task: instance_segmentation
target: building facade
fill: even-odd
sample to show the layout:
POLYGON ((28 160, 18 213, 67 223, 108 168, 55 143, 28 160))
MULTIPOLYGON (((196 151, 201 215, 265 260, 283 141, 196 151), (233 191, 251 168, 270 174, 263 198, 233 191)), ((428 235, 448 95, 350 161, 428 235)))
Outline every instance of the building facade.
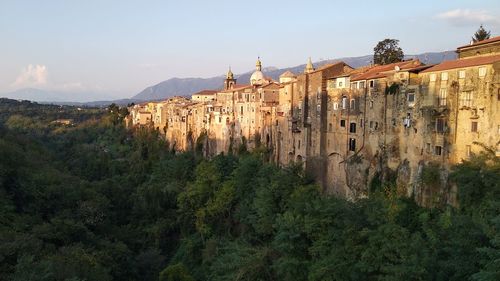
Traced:
POLYGON ((151 124, 164 134, 172 148, 179 150, 202 149, 207 157, 236 150, 243 145, 250 149, 260 146, 266 148, 272 161, 281 166, 299 162, 308 173, 320 183, 325 193, 335 194, 352 199, 367 197, 374 182, 392 180, 400 192, 413 197, 424 206, 442 202, 454 203, 453 186, 447 185, 447 171, 454 165, 487 147, 493 149, 500 157, 500 36, 458 48, 458 59, 427 66, 416 59, 385 65, 371 65, 355 69, 342 62, 320 66, 316 70, 310 59, 302 73, 283 72, 278 82, 264 76, 260 59, 256 61, 256 68, 248 84, 237 84, 233 73, 229 69, 221 90, 198 92, 191 99, 173 98, 162 102, 141 104, 130 108, 129 124, 138 125, 151 124), (431 183, 425 183, 424 176, 429 166, 441 170, 438 178, 431 183))

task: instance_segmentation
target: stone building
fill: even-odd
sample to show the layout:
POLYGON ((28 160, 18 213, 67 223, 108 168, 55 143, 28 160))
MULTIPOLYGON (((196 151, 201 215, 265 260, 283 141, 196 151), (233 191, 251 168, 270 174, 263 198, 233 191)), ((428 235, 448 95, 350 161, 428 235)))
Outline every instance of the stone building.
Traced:
POLYGON ((137 105, 130 109, 130 122, 135 125, 154 124, 155 128, 163 132, 170 145, 177 150, 201 149, 207 157, 236 150, 242 145, 252 149, 258 146, 266 147, 273 162, 283 166, 295 162, 303 164, 306 172, 315 178, 325 192, 353 199, 368 196, 373 182, 395 182, 399 192, 414 197, 421 205, 431 205, 440 202, 454 203, 454 188, 447 183, 447 171, 454 165, 487 147, 493 149, 500 157, 500 36, 458 48, 459 58, 434 65, 425 65, 416 59, 385 65, 372 65, 354 69, 343 62, 324 65, 316 69, 309 58, 303 73, 284 72, 277 82, 264 76, 260 59, 256 63, 256 69, 251 76, 249 84, 238 84, 230 68, 220 90, 204 91, 194 94, 191 100, 177 97, 162 102, 137 105), (426 182, 427 167, 440 170, 439 177, 426 182))

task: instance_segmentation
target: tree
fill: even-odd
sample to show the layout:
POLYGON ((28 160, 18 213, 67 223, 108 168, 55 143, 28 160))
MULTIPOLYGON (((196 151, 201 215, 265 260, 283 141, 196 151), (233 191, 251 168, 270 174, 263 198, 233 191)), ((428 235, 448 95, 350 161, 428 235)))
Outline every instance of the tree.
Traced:
POLYGON ((491 32, 484 29, 483 25, 480 25, 479 29, 477 30, 472 38, 472 40, 474 43, 482 41, 490 38, 491 32))
POLYGON ((399 46, 399 40, 393 39, 385 39, 382 41, 378 42, 374 49, 374 64, 379 64, 383 65, 402 61, 404 57, 404 54, 402 50, 399 46))

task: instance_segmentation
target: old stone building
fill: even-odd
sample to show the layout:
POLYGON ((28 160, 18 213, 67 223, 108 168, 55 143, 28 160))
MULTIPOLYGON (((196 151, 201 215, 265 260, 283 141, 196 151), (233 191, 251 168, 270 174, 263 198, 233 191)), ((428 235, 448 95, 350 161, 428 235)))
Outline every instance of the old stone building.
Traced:
POLYGON ((500 36, 458 48, 459 59, 426 66, 416 59, 385 65, 372 65, 354 69, 343 62, 325 65, 316 69, 309 58, 303 73, 284 72, 277 82, 264 76, 260 59, 256 63, 256 68, 247 84, 237 84, 233 72, 228 71, 221 90, 208 90, 193 94, 192 99, 174 98, 158 103, 147 103, 130 108, 130 123, 137 125, 151 124, 164 134, 170 145, 177 150, 201 149, 207 157, 233 151, 244 144, 249 150, 259 146, 266 147, 272 162, 284 166, 292 162, 301 163, 307 173, 314 177, 326 193, 336 194, 353 199, 369 196, 371 183, 394 181, 401 193, 415 197, 423 206, 441 202, 454 203, 453 187, 447 184, 447 171, 454 165, 487 147, 493 149, 500 157, 500 76, 500 36), (429 167, 440 171, 439 176, 431 179, 426 175, 429 167))

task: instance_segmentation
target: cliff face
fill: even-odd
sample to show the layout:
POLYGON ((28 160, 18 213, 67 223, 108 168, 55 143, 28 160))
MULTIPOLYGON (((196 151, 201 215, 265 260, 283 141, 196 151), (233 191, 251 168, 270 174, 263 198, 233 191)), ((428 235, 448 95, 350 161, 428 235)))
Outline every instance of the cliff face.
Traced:
POLYGON ((215 92, 213 98, 201 103, 179 97, 162 102, 137 105, 131 108, 132 124, 147 125, 150 120, 165 120, 160 122, 153 121, 156 127, 164 131, 166 138, 174 149, 185 150, 195 147, 209 157, 217 154, 258 148, 271 161, 282 166, 300 162, 306 172, 321 185, 325 193, 338 195, 354 200, 368 196, 374 190, 395 190, 398 194, 412 197, 423 206, 432 206, 444 203, 455 204, 455 190, 448 182, 448 174, 452 166, 478 152, 485 146, 500 150, 498 139, 498 125, 500 106, 500 54, 448 61, 435 66, 422 64, 418 59, 386 65, 377 65, 355 69, 342 62, 311 68, 297 75, 286 73, 280 77, 280 82, 268 80, 252 85, 241 85, 215 92))

